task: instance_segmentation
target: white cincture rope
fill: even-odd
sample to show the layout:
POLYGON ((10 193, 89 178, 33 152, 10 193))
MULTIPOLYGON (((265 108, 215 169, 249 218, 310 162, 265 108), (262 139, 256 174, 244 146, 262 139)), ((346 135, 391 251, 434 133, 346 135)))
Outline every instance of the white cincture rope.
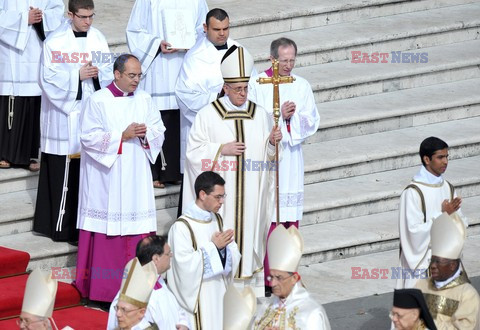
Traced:
POLYGON ((69 172, 70 158, 67 154, 66 159, 65 167, 64 180, 62 193, 62 197, 60 205, 59 215, 57 221, 56 230, 57 232, 61 232, 61 230, 63 222, 63 217, 65 213, 65 209, 66 201, 68 190, 68 180, 69 172))
POLYGON ((163 151, 163 148, 161 148, 160 153, 162 166, 161 169, 163 171, 165 171, 167 165, 163 151))
POLYGON ((12 129, 14 113, 14 110, 15 96, 9 96, 8 103, 7 118, 8 126, 8 130, 10 130, 12 129))

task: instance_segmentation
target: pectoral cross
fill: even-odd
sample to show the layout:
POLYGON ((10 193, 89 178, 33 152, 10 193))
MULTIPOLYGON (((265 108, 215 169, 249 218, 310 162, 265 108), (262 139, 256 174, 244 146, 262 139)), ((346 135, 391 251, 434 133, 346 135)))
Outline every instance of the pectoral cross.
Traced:
MULTIPOLYGON (((272 61, 273 73, 272 77, 264 78, 260 78, 256 81, 261 84, 273 84, 273 107, 274 127, 277 128, 280 116, 280 105, 279 84, 288 83, 292 83, 296 78, 289 76, 279 76, 279 62, 276 58, 272 61)), ((277 226, 280 222, 279 199, 279 172, 278 149, 278 145, 275 141, 275 151, 276 173, 276 220, 277 226)))

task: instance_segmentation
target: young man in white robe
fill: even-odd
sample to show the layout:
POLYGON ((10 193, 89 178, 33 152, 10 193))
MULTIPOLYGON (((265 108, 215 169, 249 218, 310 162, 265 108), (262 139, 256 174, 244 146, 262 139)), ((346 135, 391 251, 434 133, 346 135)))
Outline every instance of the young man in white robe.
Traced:
MULTIPOLYGON (((179 305, 175 297, 166 284, 162 276, 170 267, 170 261, 173 254, 169 245, 164 237, 156 235, 152 235, 145 238, 138 242, 136 250, 136 256, 139 260, 142 266, 152 261, 156 267, 158 278, 150 297, 145 315, 145 319, 152 323, 154 323, 161 329, 168 329, 189 330, 190 324, 186 312, 179 305)), ((110 309, 107 329, 117 329, 118 323, 115 313, 114 307, 117 303, 120 291, 112 302, 110 309)))
POLYGON ((59 0, 40 1, 14 0, 2 0, 0 4, 0 140, 0 168, 9 168, 13 166, 25 167, 32 171, 39 171, 39 165, 37 161, 40 145, 40 119, 41 89, 34 74, 39 71, 42 46, 45 37, 59 26, 63 18, 64 6, 63 1, 59 0))
MULTIPOLYGON (((279 91, 281 104, 279 125, 282 131, 282 156, 279 165, 280 176, 279 189, 280 222, 287 228, 293 225, 298 228, 303 214, 304 188, 304 166, 302 146, 303 141, 317 132, 320 120, 313 93, 310 84, 303 78, 292 73, 297 53, 297 45, 293 40, 286 38, 280 38, 272 41, 270 48, 270 60, 279 60, 279 76, 291 76, 295 78, 294 83, 279 84, 279 91)), ((272 67, 251 79, 249 85, 249 99, 267 110, 273 127, 273 89, 271 84, 261 84, 257 82, 257 78, 267 78, 273 75, 272 67)), ((276 227, 276 211, 271 216, 271 222, 269 233, 276 227)), ((264 265, 265 274, 269 273, 267 253, 264 265)), ((271 291, 269 283, 265 283, 267 291, 271 291)))
POLYGON ((139 240, 151 233, 155 233, 157 228, 155 201, 151 177, 150 164, 154 162, 162 146, 165 131, 160 114, 153 104, 149 94, 137 88, 142 74, 140 62, 134 55, 125 54, 118 57, 114 64, 114 72, 115 80, 105 88, 93 94, 82 111, 80 120, 82 149, 78 215, 78 226, 80 230, 77 263, 76 286, 84 297, 99 301, 111 302, 117 292, 120 285, 122 270, 127 261, 135 255, 135 247, 139 240))
POLYGON ((174 183, 181 180, 180 169, 180 114, 174 91, 176 82, 186 51, 194 45, 196 39, 203 35, 203 25, 208 9, 205 0, 136 0, 131 13, 126 32, 127 42, 131 53, 137 56, 141 61, 144 76, 139 86, 152 96, 153 104, 161 113, 166 130, 164 146, 160 156, 152 167, 153 185, 157 188, 165 188, 165 182, 174 183), (167 41, 166 31, 176 27, 176 31, 179 35, 182 29, 187 35, 180 35, 192 42, 186 49, 178 49, 167 41), (182 26, 168 26, 171 24, 168 15, 178 19, 176 23, 182 26))
POLYGON ((101 56, 95 59, 91 53, 110 54, 107 42, 103 34, 92 26, 94 15, 94 4, 92 0, 70 0, 68 6, 68 20, 47 37, 43 45, 43 54, 41 60, 39 81, 42 89, 42 107, 40 119, 41 131, 41 166, 33 228, 35 232, 43 234, 57 241, 67 241, 75 243, 78 239, 78 229, 76 231, 78 198, 80 141, 78 124, 80 111, 86 100, 94 91, 106 86, 112 79, 111 61, 101 62, 101 56))
POLYGON ((466 237, 466 229, 463 222, 456 216, 450 216, 445 212, 435 219, 431 227, 431 258, 429 266, 430 274, 429 278, 421 279, 417 282, 415 287, 421 290, 424 296, 430 312, 438 329, 451 329, 474 330, 480 329, 480 297, 477 291, 470 281, 461 261, 461 256, 466 237))
POLYGON ((257 310, 254 328, 259 330, 280 329, 297 329, 320 330, 330 330, 329 320, 323 307, 312 298, 302 284, 300 276, 297 271, 303 251, 303 239, 300 233, 296 227, 292 226, 287 230, 282 224, 275 228, 271 234, 267 244, 267 248, 270 260, 270 267, 269 280, 272 285, 272 290, 273 296, 267 299, 257 310))
POLYGON ((458 216, 468 228, 468 222, 460 210, 461 198, 457 196, 452 185, 442 177, 448 164, 448 144, 437 137, 429 137, 421 143, 419 152, 422 163, 420 170, 414 177, 410 184, 402 193, 400 198, 399 213, 400 259, 400 268, 396 285, 397 288, 413 288, 418 278, 427 278, 428 261, 431 257, 430 242, 430 229, 435 218, 444 212, 458 216))
POLYGON ((183 215, 172 225, 168 234, 169 244, 173 253, 172 267, 167 271, 167 279, 169 286, 180 304, 187 312, 193 329, 223 330, 223 298, 227 287, 233 280, 233 276, 238 266, 240 255, 238 248, 233 238, 234 230, 223 228, 223 219, 218 212, 225 200, 225 181, 215 172, 204 172, 197 177, 195 183, 196 200, 188 204, 183 215))
MULTIPOLYGON (((146 318, 146 313, 153 288, 156 282, 157 275, 155 266, 152 260, 145 265, 141 265, 140 261, 135 257, 127 263, 123 272, 124 275, 116 303, 111 305, 111 310, 115 311, 114 317, 116 317, 118 326, 116 329, 127 330, 159 330, 158 325, 146 318)), ((112 314, 109 315, 109 325, 110 323, 110 318, 112 314)))

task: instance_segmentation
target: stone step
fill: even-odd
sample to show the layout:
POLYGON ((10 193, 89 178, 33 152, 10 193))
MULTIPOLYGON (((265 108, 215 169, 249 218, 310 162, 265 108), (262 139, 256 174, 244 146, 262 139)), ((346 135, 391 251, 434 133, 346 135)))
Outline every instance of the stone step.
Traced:
MULTIPOLYGON (((426 137, 432 135, 438 135, 450 144, 450 159, 456 159, 480 155, 480 134, 478 130, 480 126, 480 116, 465 119, 367 135, 304 145, 306 192, 310 185, 328 181, 358 176, 419 165, 418 154, 418 144, 426 137), (377 143, 382 140, 382 144, 377 143)), ((37 176, 28 176, 33 181, 35 178, 35 189, 31 189, 0 194, 0 236, 15 234, 31 230, 36 198, 36 182, 37 176)), ((156 207, 158 211, 159 231, 166 233, 171 223, 175 218, 180 186, 168 185, 165 189, 155 189, 156 207)), ((18 173, 13 170, 7 170, 13 174, 18 173)), ((7 186, 0 180, 0 185, 7 186)), ((310 206, 305 202, 305 207, 310 206)), ((305 217, 311 217, 310 213, 305 217)), ((6 180, 10 180, 7 175, 6 180)))
MULTIPOLYGON (((394 249, 398 249, 399 240, 398 225, 398 210, 380 213, 330 222, 303 226, 300 229, 304 238, 305 247, 302 259, 300 264, 305 265, 323 262, 394 249)), ((469 224, 468 234, 480 234, 480 210, 477 205, 480 205, 480 196, 475 196, 462 199, 462 212, 468 218, 469 224)))
POLYGON ((395 1, 389 0, 355 1, 342 0, 329 2, 316 1, 312 0, 293 2, 286 0, 276 0, 274 9, 271 2, 250 1, 252 5, 248 5, 249 1, 239 2, 232 0, 208 0, 209 8, 219 7, 223 8, 229 12, 231 23, 231 35, 235 38, 243 38, 258 35, 265 35, 305 29, 314 27, 325 26, 377 17, 388 16, 411 12, 428 10, 436 8, 465 4, 474 1, 429 1, 395 1))
MULTIPOLYGON (((229 13, 231 26, 231 36, 236 39, 285 32, 354 21, 368 18, 388 16, 412 12, 471 3, 475 0, 426 0, 422 1, 394 0, 381 0, 355 1, 341 0, 329 3, 310 0, 293 3, 287 0, 277 0, 273 11, 271 2, 247 1, 239 2, 231 0, 208 0, 207 3, 210 9, 217 7, 225 9, 229 13)), ((106 35, 112 52, 123 52, 128 50, 126 45, 125 32, 134 0, 120 0, 115 3, 117 10, 112 12, 110 2, 96 2, 96 13, 95 26, 106 35)))
MULTIPOLYGON (((397 209, 401 192, 409 183, 420 167, 420 165, 410 167, 348 178, 306 185, 304 193, 304 213, 302 223, 307 225, 332 221, 391 211, 397 209)), ((449 161, 449 166, 444 177, 455 186, 458 195, 466 198, 480 195, 480 174, 478 170, 478 164, 480 160, 480 155, 466 158, 449 161)))
POLYGON ((304 158, 305 184, 309 184, 349 177, 380 172, 413 166, 419 163, 418 149, 422 140, 429 136, 437 136, 443 139, 451 146, 450 155, 451 159, 480 155, 480 116, 469 118, 407 128, 335 140, 309 144, 303 146, 304 158))
POLYGON ((480 31, 480 2, 472 4, 462 5, 383 17, 367 19, 346 23, 305 29, 287 32, 282 32, 261 36, 254 34, 238 41, 250 51, 255 57, 259 71, 262 71, 270 66, 269 55, 269 46, 272 40, 281 37, 286 37, 296 41, 298 48, 296 66, 298 67, 352 59, 352 50, 370 54, 374 52, 389 53, 395 51, 416 50, 416 49, 477 39, 480 31))
POLYGON ((417 126, 471 117, 480 116, 480 78, 397 91, 383 93, 366 96, 321 103, 316 104, 321 118, 319 130, 316 134, 307 140, 306 144, 333 140, 417 126))
POLYGON ((28 170, 19 168, 12 168, 8 169, 0 169, 0 196, 7 193, 25 190, 36 188, 38 184, 38 172, 32 172, 28 170))
MULTIPOLYGON (((397 249, 353 257, 330 261, 323 263, 308 265, 299 267, 299 272, 302 276, 302 280, 313 297, 320 303, 325 304, 330 302, 376 295, 393 291, 396 281, 391 268, 395 268, 399 266, 398 255, 398 244, 397 249), (387 278, 371 279, 360 279, 352 278, 352 267, 366 268, 370 273, 373 269, 388 269, 387 278)), ((480 235, 474 233, 469 229, 467 239, 463 251, 462 261, 467 272, 470 278, 480 275, 480 264, 478 261, 478 252, 480 248, 480 235)), ((352 310, 352 314, 363 310, 352 310)), ((372 329, 372 327, 366 327, 366 329, 372 329)))
POLYGON ((479 67, 480 61, 480 39, 453 44, 417 49, 415 52, 428 54, 428 63, 352 63, 348 61, 342 61, 299 68, 294 70, 295 73, 307 79, 310 83, 314 92, 316 102, 324 102, 407 89, 475 78, 480 78, 480 71, 479 67))

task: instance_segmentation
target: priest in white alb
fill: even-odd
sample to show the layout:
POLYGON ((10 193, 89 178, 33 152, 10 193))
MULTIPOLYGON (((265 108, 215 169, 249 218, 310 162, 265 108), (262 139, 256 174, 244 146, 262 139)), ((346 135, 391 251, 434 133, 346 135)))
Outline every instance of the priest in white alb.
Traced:
MULTIPOLYGON (((279 166, 279 198, 280 216, 279 221, 287 228, 292 225, 298 228, 303 214, 304 190, 304 165, 302 143, 309 137, 315 134, 319 128, 320 119, 311 87, 307 80, 292 73, 295 63, 297 52, 297 45, 293 40, 286 38, 280 38, 272 41, 270 48, 270 60, 279 60, 279 76, 291 76, 295 78, 293 83, 280 84, 279 88, 281 107, 279 125, 282 131, 282 145, 283 149, 282 156, 279 166)), ((257 76, 251 78, 249 85, 250 89, 249 99, 266 109, 269 114, 269 118, 273 121, 273 89, 271 84, 261 84, 257 82, 257 78, 267 78, 273 75, 272 67, 257 76)), ((272 213, 270 219, 271 223, 269 234, 276 226, 276 213, 272 213)), ((268 274, 268 253, 265 259, 265 274, 268 274)), ((267 291, 271 286, 266 282, 267 291)))
POLYGON ((44 42, 39 75, 39 82, 42 89, 42 101, 40 118, 41 138, 41 168, 38 182, 38 191, 32 231, 48 236, 55 241, 67 241, 75 243, 78 241, 77 218, 80 153, 79 120, 80 112, 88 97, 96 91, 107 86, 112 80, 112 61, 103 61, 101 54, 111 54, 106 39, 100 31, 92 26, 95 14, 93 0, 69 0, 68 5, 68 19, 49 35, 44 42), (101 56, 94 58, 95 53, 101 56))
POLYGON ((155 108, 160 111, 166 129, 164 146, 160 156, 152 167, 153 185, 158 188, 165 188, 165 182, 173 183, 181 180, 180 171, 180 113, 174 91, 177 78, 187 50, 191 48, 199 37, 203 37, 203 26, 208 8, 205 0, 136 0, 131 13, 126 32, 127 42, 131 53, 135 55, 140 59, 144 76, 139 86, 151 95, 155 108))
POLYGON ((276 169, 274 160, 275 154, 275 141, 281 140, 281 130, 270 128, 267 112, 256 104, 247 100, 248 82, 253 65, 253 57, 243 47, 231 46, 222 59, 221 68, 224 79, 223 89, 225 96, 216 100, 199 111, 190 132, 187 147, 183 197, 185 206, 194 200, 194 180, 203 171, 213 171, 219 173, 226 181, 226 193, 224 206, 219 211, 224 220, 226 228, 235 230, 235 240, 242 255, 242 259, 234 279, 240 286, 249 285, 255 288, 257 296, 264 296, 263 264, 266 234, 273 207, 271 186, 275 183, 270 178, 276 169))
POLYGON ((31 171, 39 171, 39 165, 36 160, 39 154, 40 140, 40 119, 41 91, 37 77, 31 76, 39 71, 43 42, 48 34, 55 30, 60 24, 63 18, 64 8, 63 1, 59 0, 42 1, 38 0, 5 0, 0 2, 0 143, 0 168, 9 168, 13 166, 19 166, 27 168, 31 171))
POLYGON ((174 223, 170 229, 168 237, 173 257, 171 267, 167 273, 167 280, 170 288, 182 308, 186 310, 193 330, 207 329, 212 330, 223 330, 223 299, 227 286, 233 282, 233 277, 239 264, 240 256, 237 246, 233 239, 234 230, 224 228, 223 218, 218 212, 225 200, 225 182, 219 174, 209 171, 199 174, 195 181, 195 188, 196 200, 189 203, 181 217, 174 223))
POLYGON ((128 260, 135 256, 135 248, 138 240, 157 230, 155 201, 151 179, 150 163, 154 162, 162 146, 165 131, 159 111, 153 107, 150 95, 142 90, 136 90, 142 75, 140 63, 134 55, 124 54, 117 58, 114 64, 115 80, 109 85, 91 96, 82 112, 80 120, 82 149, 78 217, 78 227, 80 231, 77 267, 76 285, 83 297, 88 297, 92 300, 111 302, 118 290, 122 277, 122 270, 128 260), (94 272, 99 269, 103 272, 99 275, 94 272))
POLYGON ((444 179, 443 175, 448 165, 448 146, 446 142, 436 137, 428 137, 420 143, 419 153, 422 165, 419 171, 402 193, 400 198, 399 215, 400 261, 400 268, 395 288, 412 288, 419 278, 426 278, 431 255, 430 242, 430 230, 435 218, 446 212, 454 217, 461 219, 465 227, 468 227, 468 222, 461 211, 461 198, 457 196, 453 185, 444 179))

